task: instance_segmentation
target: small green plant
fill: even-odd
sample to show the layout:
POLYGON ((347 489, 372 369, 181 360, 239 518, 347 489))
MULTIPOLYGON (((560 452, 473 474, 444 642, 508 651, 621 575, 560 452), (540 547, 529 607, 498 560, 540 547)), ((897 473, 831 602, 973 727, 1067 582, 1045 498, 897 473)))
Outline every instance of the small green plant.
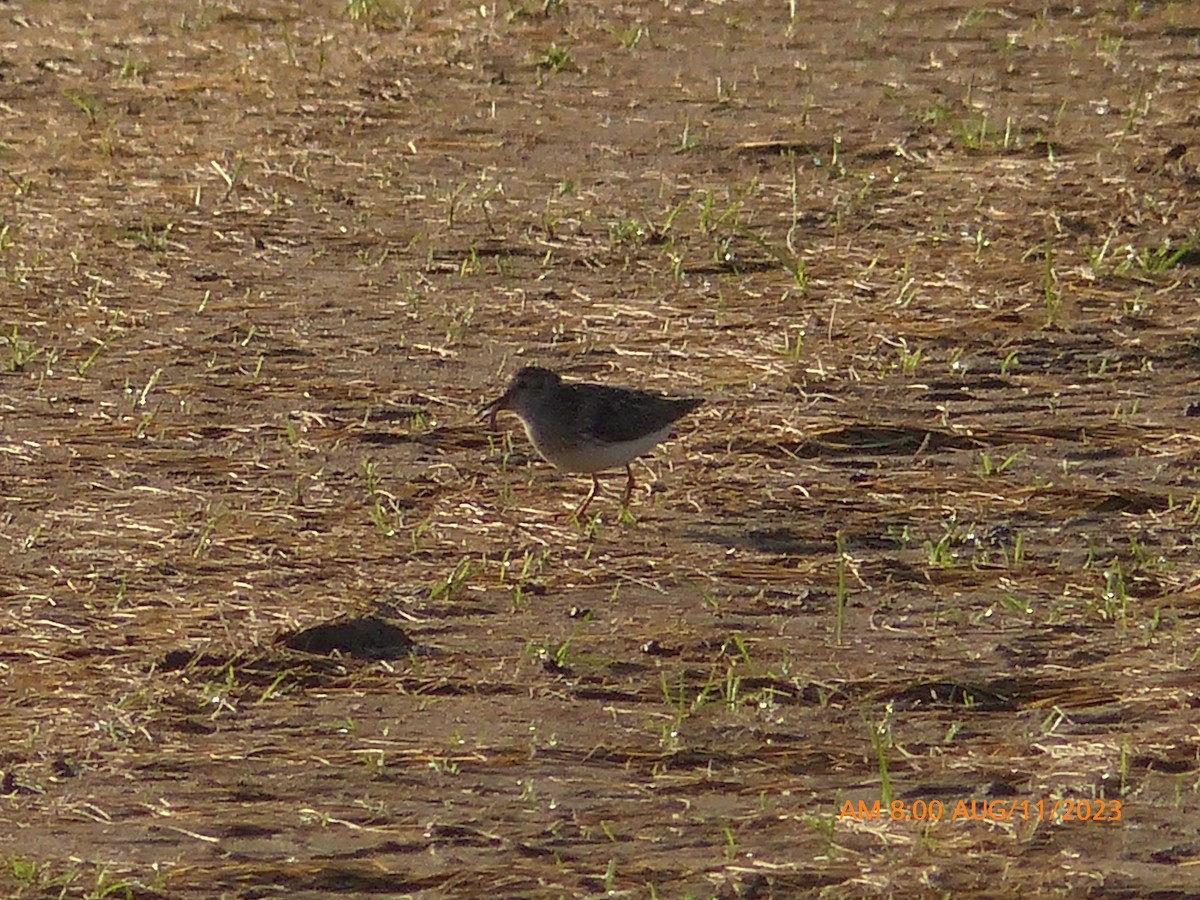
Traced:
POLYGON ((835 645, 841 645, 848 596, 847 581, 848 560, 844 534, 840 529, 836 535, 836 549, 838 561, 837 570, 837 587, 835 599, 833 630, 833 637, 835 645))
POLYGON ((1068 716, 1059 706, 1055 705, 1051 709, 1044 717, 1040 724, 1040 728, 1043 734, 1050 735, 1056 732, 1063 723, 1068 720, 1068 716))
POLYGON ((1123 297, 1122 302, 1122 317, 1135 321, 1143 321, 1149 318, 1151 311, 1151 298, 1140 285, 1135 291, 1132 297, 1123 297))
POLYGON ((1118 54, 1122 47, 1124 42, 1124 37, 1120 35, 1108 34, 1101 34, 1097 36, 1096 45, 1097 55, 1114 57, 1118 54))
POLYGON ((44 866, 33 860, 22 857, 13 856, 8 859, 6 867, 11 878, 17 882, 29 886, 35 886, 41 882, 44 866))
POLYGON ((985 237, 982 227, 977 229, 975 236, 975 247, 974 258, 977 263, 981 262, 984 250, 991 246, 991 241, 985 237))
POLYGON ((1148 274, 1161 274, 1177 267, 1186 256, 1197 248, 1198 236, 1194 234, 1175 246, 1169 238, 1164 238, 1157 248, 1146 248, 1136 249, 1130 246, 1127 259, 1116 267, 1117 274, 1125 275, 1131 268, 1136 268, 1148 274))
POLYGON ((1093 278, 1100 278, 1107 270, 1106 261, 1108 257, 1118 230, 1118 225, 1114 222, 1103 243, 1096 249, 1087 251, 1088 262, 1093 278))
POLYGON ((351 21, 369 28, 388 24, 398 18, 397 9, 393 0, 346 0, 346 15, 351 21))
POLYGON ((1033 615, 1033 608, 1030 602, 1021 599, 1011 594, 1005 594, 998 602, 999 607, 1007 612, 1026 617, 1033 615))
POLYGON ((1024 547, 1025 541, 1025 537, 1024 533, 1018 532, 1014 539, 1011 552, 1011 558, 1009 558, 1007 546, 1003 548, 1007 563, 1013 566, 1017 566, 1024 562, 1025 558, 1025 552, 1024 547))
MULTIPOLYGON (((1168 559, 1161 553, 1157 553, 1148 548, 1137 536, 1130 536, 1129 549, 1134 561, 1136 570, 1144 572, 1164 572, 1170 570, 1171 565, 1168 559)), ((1169 500, 1169 505, 1173 501, 1169 500)))
POLYGON ((684 673, 680 673, 677 687, 673 687, 667 680, 667 674, 664 669, 660 674, 660 688, 664 703, 679 715, 686 716, 687 709, 686 686, 684 679, 684 673))
POLYGON ((723 652, 728 653, 731 645, 741 659, 746 665, 750 665, 752 661, 748 645, 744 637, 739 633, 735 633, 722 645, 723 652))
POLYGON ((1053 247, 1048 242, 1044 252, 1044 263, 1042 283, 1044 303, 1046 318, 1044 327, 1049 328, 1057 325, 1057 320, 1062 304, 1062 296, 1054 264, 1055 258, 1053 247))
POLYGON ((806 331, 801 325, 789 329, 785 329, 783 333, 783 354, 787 360, 793 363, 799 363, 802 358, 806 331))
POLYGON ((721 828, 725 839, 725 845, 723 851, 723 855, 727 861, 732 861, 737 855, 737 844, 735 835, 731 825, 726 824, 721 828))
POLYGON ((517 784, 521 789, 520 799, 524 802, 530 804, 538 804, 538 793, 534 782, 532 778, 521 778, 517 780, 517 784))
POLYGON ((1127 404, 1123 402, 1117 402, 1114 407, 1112 418, 1117 421, 1123 424, 1130 424, 1133 419, 1139 414, 1141 401, 1140 398, 1135 398, 1127 404))
POLYGON ((880 801, 883 806, 890 806, 893 798, 893 789, 890 777, 889 760, 889 752, 895 744, 891 727, 891 719, 893 712, 893 703, 888 703, 879 722, 863 718, 867 728, 872 752, 875 758, 880 780, 880 801))
POLYGON ((170 235, 174 229, 174 223, 168 222, 160 227, 150 223, 145 223, 137 229, 132 229, 129 233, 134 240, 137 248, 154 252, 163 252, 168 248, 170 235))
POLYGON ((434 772, 439 775, 447 776, 456 776, 460 774, 460 768, 458 763, 453 759, 449 757, 435 757, 428 762, 428 767, 434 772))
POLYGON ((459 277, 465 277, 477 274, 481 271, 480 261, 477 248, 473 244, 468 250, 467 254, 464 256, 459 268, 459 277))
POLYGON ((984 7, 969 9, 966 13, 957 19, 952 29, 951 33, 957 35, 959 31, 970 29, 979 24, 984 18, 988 12, 984 7))
MULTIPOLYGON (((22 176, 18 177, 10 173, 5 173, 7 178, 13 185, 15 189, 15 196, 19 198, 29 196, 32 194, 36 184, 32 179, 22 176)), ((0 140, 0 149, 6 149, 8 145, 0 140)))
POLYGON ((1105 586, 1101 596, 1102 602, 1100 614, 1103 619, 1110 621, 1126 621, 1129 599, 1126 587, 1126 579, 1119 558, 1114 557, 1110 566, 1104 570, 1105 586))
POLYGON ((386 497, 381 494, 370 494, 369 498, 368 517, 383 537, 392 539, 404 526, 404 518, 403 513, 398 507, 394 498, 386 497))
POLYGON ((572 650, 572 644, 577 632, 577 628, 563 640, 557 643, 549 641, 543 643, 536 653, 537 658, 546 666, 558 671, 569 669, 574 658, 572 650))
POLYGON ((950 114, 949 108, 945 104, 938 102, 924 109, 917 118, 923 123, 935 127, 940 126, 949 120, 950 114))
POLYGON ((957 562, 957 554, 953 548, 955 540, 955 530, 948 528, 941 538, 935 543, 931 541, 925 541, 924 546, 929 566, 939 568, 952 568, 957 562))
MULTIPOLYGON (((474 323, 476 312, 476 305, 472 302, 460 307, 451 309, 445 321, 443 341, 444 345, 448 347, 459 343, 468 336, 474 323)), ((425 418, 424 412, 419 414, 424 422, 425 418)))
POLYGON ((737 90, 737 80, 727 83, 722 76, 716 76, 716 102, 719 104, 729 103, 733 100, 737 90))
MULTIPOLYGON (((801 824, 824 839, 827 845, 832 846, 836 833, 837 820, 834 814, 822 815, 809 813, 801 816, 801 824)), ((842 797, 838 797, 833 804, 833 808, 842 808, 842 797)))
POLYGON ((743 227, 739 217, 744 204, 739 200, 730 204, 724 211, 718 212, 715 193, 711 190, 706 190, 699 205, 698 218, 698 227, 701 235, 710 235, 722 228, 729 226, 735 229, 743 227))
POLYGON ((630 219, 613 221, 609 223, 609 232, 610 240, 615 244, 640 244, 648 242, 653 231, 638 220, 630 219))
MULTIPOLYGON (((525 593, 533 585, 535 580, 542 572, 550 555, 549 548, 542 548, 536 552, 529 549, 524 550, 521 559, 520 571, 512 581, 511 594, 511 603, 514 611, 519 609, 524 605, 525 593)), ((501 584, 510 583, 510 571, 514 566, 515 561, 510 557, 510 553, 507 549, 501 562, 500 577, 501 584)))
POLYGON ((256 704, 261 705, 284 693, 283 687, 284 683, 292 676, 290 670, 284 670, 275 677, 272 682, 263 692, 256 704))
POLYGON ((351 21, 362 22, 369 19, 377 5, 376 0, 347 0, 346 7, 346 14, 351 21))
POLYGON ((896 305, 902 307, 906 307, 918 296, 919 291, 915 289, 916 281, 915 277, 908 277, 902 284, 897 294, 896 305))
POLYGON ((1002 474, 1019 458, 1023 451, 1018 450, 998 463, 997 463, 987 451, 981 451, 980 466, 979 472, 982 477, 986 478, 1002 474))
POLYGON ((733 237, 729 235, 716 238, 712 256, 713 262, 720 266, 730 267, 736 271, 737 267, 736 255, 733 250, 733 237))
POLYGON ((972 112, 966 118, 955 121, 950 126, 950 131, 955 143, 964 149, 972 151, 980 151, 987 150, 989 146, 994 144, 999 133, 995 128, 991 127, 986 113, 981 114, 972 112))
POLYGON ((919 368, 922 360, 922 352, 919 348, 915 350, 910 350, 906 342, 901 341, 899 352, 899 367, 902 374, 908 377, 914 376, 919 368))
MULTIPOLYGON (((210 165, 226 184, 226 190, 221 199, 226 200, 237 186, 245 162, 243 154, 237 153, 231 172, 215 160, 210 160, 210 165)), ((199 193, 197 193, 195 205, 199 206, 199 193)))
POLYGON ((710 609, 714 615, 721 615, 721 600, 714 594, 706 590, 701 594, 702 604, 710 609))
POLYGON ((1118 796, 1123 797, 1127 796, 1131 790, 1130 781, 1130 765, 1131 749, 1128 737, 1122 741, 1120 751, 1118 769, 1119 778, 1118 791, 1118 796))
POLYGON ((87 900, 108 900, 108 898, 122 898, 122 900, 132 900, 135 896, 135 888, 143 888, 135 881, 114 876, 102 866, 97 872, 94 886, 82 896, 87 900))
POLYGON ((923 546, 930 565, 940 569, 949 569, 958 564, 960 555, 959 549, 973 539, 974 531, 974 524, 966 524, 959 521, 958 512, 951 512, 942 522, 942 537, 935 542, 926 539, 923 546))
POLYGON ((699 142, 691 134, 690 119, 685 119, 683 129, 681 135, 678 152, 688 152, 696 148, 699 142))
POLYGON ((27 366, 43 354, 43 350, 27 339, 21 337, 15 324, 8 336, 0 335, 0 346, 7 347, 7 358, 0 369, 4 371, 15 372, 23 371, 27 366))
POLYGON ((552 12, 565 9, 567 0, 523 0, 510 11, 507 18, 513 20, 538 17, 543 18, 548 18, 552 12))
POLYGON ((649 36, 649 30, 644 26, 636 23, 619 30, 610 28, 609 30, 618 40, 623 48, 628 51, 633 51, 638 47, 642 40, 649 36))
POLYGON ((117 76, 122 80, 140 80, 144 79, 149 71, 149 63, 144 60, 133 60, 127 55, 124 60, 117 76))
POLYGON ((477 571, 475 564, 468 558, 464 557, 446 577, 432 586, 430 592, 430 601, 435 602, 443 601, 448 602, 458 599, 467 584, 477 571))
POLYGON ((589 542, 594 541, 599 533, 600 528, 602 521, 600 512, 594 512, 582 522, 577 521, 581 528, 581 532, 584 539, 589 542))
POLYGON ((535 65, 540 70, 558 73, 573 65, 573 58, 569 50, 552 42, 549 47, 535 56, 535 65))
POLYGON ((1132 134, 1137 131, 1139 120, 1143 120, 1149 115, 1155 91, 1147 90, 1143 84, 1138 87, 1136 97, 1128 104, 1124 119, 1124 135, 1132 134))
POLYGON ((213 542, 213 536, 221 523, 226 517, 227 511, 223 503, 214 503, 210 501, 204 505, 204 520, 192 552, 192 559, 199 559, 206 556, 213 542))
POLYGON ((73 90, 64 91, 64 96, 87 117, 89 125, 94 126, 103 110, 103 102, 94 95, 81 93, 73 90))
POLYGON ((965 348, 961 347, 954 347, 950 354, 948 361, 948 368, 950 373, 962 375, 968 370, 968 364, 963 361, 965 353, 965 348))
POLYGON ((1006 378, 1010 373, 1020 363, 1018 352, 1013 349, 1005 358, 1001 363, 1000 368, 1000 375, 1006 378))
POLYGON ((107 335, 103 340, 95 340, 96 346, 86 359, 76 366, 77 373, 81 376, 85 376, 102 352, 104 352, 117 336, 117 332, 114 330, 107 335))
POLYGON ((806 291, 808 286, 808 277, 806 263, 798 254, 793 254, 785 248, 781 248, 768 241, 761 235, 747 228, 739 226, 734 230, 738 235, 749 240, 768 256, 777 262, 782 269, 791 277, 796 288, 802 293, 806 291))

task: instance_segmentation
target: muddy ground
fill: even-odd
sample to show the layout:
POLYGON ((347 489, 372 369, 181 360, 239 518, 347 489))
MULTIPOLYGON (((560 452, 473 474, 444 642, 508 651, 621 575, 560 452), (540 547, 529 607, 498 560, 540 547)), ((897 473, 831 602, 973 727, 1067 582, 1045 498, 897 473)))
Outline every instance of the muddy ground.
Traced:
POLYGON ((12 897, 503 897, 1200 896, 1199 578, 1200 248, 1200 8, 1189 2, 784 2, 218 3, 8 1, 0 12, 0 892, 12 897), (541 463, 512 419, 491 435, 473 417, 520 365, 537 362, 578 377, 704 397, 708 403, 635 469, 640 488, 622 516, 619 472, 580 524, 569 517, 588 484, 541 463))

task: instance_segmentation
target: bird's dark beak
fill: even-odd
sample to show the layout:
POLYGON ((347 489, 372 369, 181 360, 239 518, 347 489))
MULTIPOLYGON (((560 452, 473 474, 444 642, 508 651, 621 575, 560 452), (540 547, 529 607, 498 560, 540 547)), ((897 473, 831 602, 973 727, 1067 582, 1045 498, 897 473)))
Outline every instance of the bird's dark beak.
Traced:
POLYGON ((495 431, 497 426, 497 416, 499 412, 510 408, 508 404, 509 400, 509 395, 507 392, 483 408, 477 415, 477 420, 487 417, 489 430, 495 431))

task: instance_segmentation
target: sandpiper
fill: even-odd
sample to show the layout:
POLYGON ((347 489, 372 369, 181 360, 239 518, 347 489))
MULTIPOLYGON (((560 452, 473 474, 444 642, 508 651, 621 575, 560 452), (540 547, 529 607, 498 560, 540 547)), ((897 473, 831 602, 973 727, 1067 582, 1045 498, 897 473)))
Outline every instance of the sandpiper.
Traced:
POLYGON ((525 367, 516 373, 504 394, 481 411, 478 417, 489 416, 489 427, 495 431, 497 413, 506 409, 519 417, 531 442, 543 458, 565 472, 591 474, 592 487, 574 515, 581 518, 598 491, 597 473, 624 465, 628 478, 621 506, 626 507, 635 483, 630 462, 667 438, 673 422, 703 404, 700 398, 672 398, 653 392, 589 383, 567 383, 555 372, 539 367, 525 367))

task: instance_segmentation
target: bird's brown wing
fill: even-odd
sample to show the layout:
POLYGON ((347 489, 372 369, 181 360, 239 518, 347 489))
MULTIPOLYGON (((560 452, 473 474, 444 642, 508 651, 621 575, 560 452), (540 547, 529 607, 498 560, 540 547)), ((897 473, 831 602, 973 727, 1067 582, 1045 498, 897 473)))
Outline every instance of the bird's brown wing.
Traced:
POLYGON ((671 398, 653 393, 624 388, 607 387, 602 391, 572 391, 581 432, 605 443, 617 443, 635 440, 658 431, 701 405, 704 400, 697 398, 671 398))

